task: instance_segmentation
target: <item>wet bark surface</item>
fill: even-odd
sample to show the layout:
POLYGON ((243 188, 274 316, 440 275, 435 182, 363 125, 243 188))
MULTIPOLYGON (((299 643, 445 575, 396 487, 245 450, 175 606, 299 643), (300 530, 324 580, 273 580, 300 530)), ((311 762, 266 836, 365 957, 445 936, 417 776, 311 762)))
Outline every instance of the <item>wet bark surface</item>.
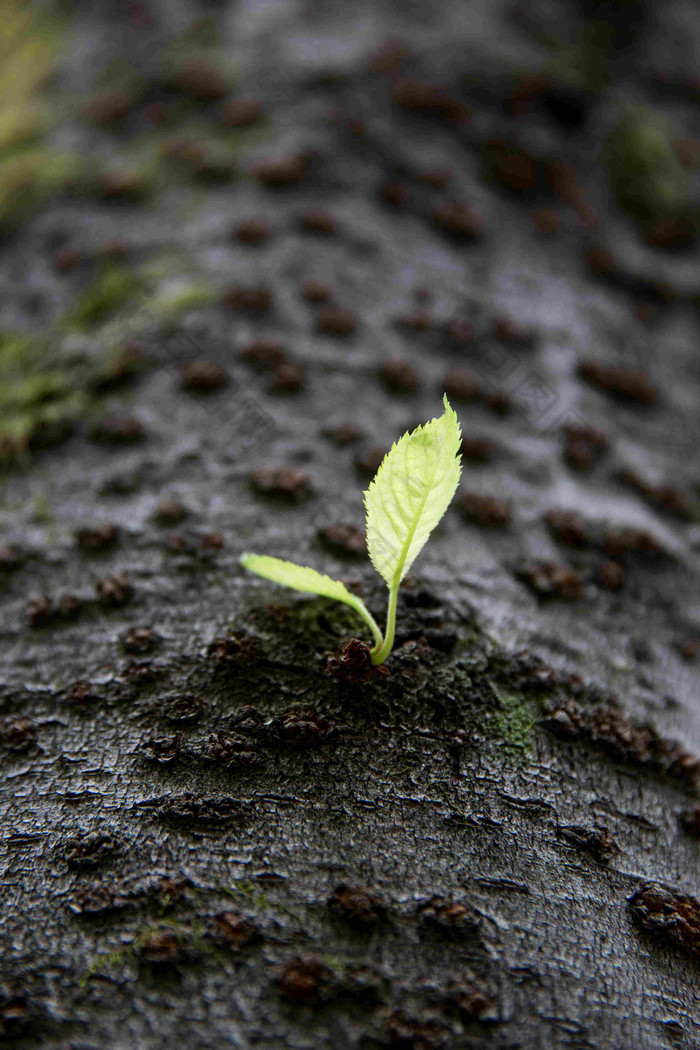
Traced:
MULTIPOLYGON (((90 190, 55 193, 5 235, 0 257, 2 330, 47 339, 29 373, 68 376, 59 425, 43 412, 56 390, 41 391, 38 421, 6 459, 0 513, 2 850, 2 1039, 24 1048, 239 1047, 695 1047, 700 1040, 698 837, 699 445, 698 257, 676 212, 625 214, 606 148, 633 106, 662 122, 688 160, 700 127, 692 57, 700 48, 698 14, 683 4, 629 5, 623 21, 604 3, 565 7, 440 3, 405 12, 402 5, 248 3, 198 10, 148 4, 79 11, 64 32, 56 74, 43 91, 55 108, 50 147, 91 157, 90 190), (363 629, 351 611, 245 576, 237 561, 245 549, 291 558, 352 582, 381 623, 386 596, 362 548, 363 490, 392 440, 439 412, 444 389, 459 413, 465 439, 461 491, 400 592, 395 652, 378 671, 353 663, 344 646, 363 629), (95 301, 95 281, 117 269, 135 279, 127 294, 95 301)), ((683 165, 694 201, 696 168, 683 165)))

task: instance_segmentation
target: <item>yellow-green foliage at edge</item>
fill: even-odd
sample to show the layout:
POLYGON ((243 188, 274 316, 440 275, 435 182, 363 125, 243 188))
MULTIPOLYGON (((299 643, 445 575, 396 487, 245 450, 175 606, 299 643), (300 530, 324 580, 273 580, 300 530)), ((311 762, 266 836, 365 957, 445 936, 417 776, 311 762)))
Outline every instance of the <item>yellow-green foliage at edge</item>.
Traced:
POLYGON ((47 103, 41 91, 53 72, 55 56, 61 37, 62 26, 38 7, 19 0, 0 0, 0 227, 16 225, 31 210, 56 193, 75 183, 83 176, 84 160, 76 156, 41 148, 38 139, 51 121, 47 103))
POLYGON ((0 0, 0 150, 16 145, 35 134, 39 129, 41 121, 39 93, 53 70, 55 49, 59 36, 56 25, 34 7, 21 0, 0 0))

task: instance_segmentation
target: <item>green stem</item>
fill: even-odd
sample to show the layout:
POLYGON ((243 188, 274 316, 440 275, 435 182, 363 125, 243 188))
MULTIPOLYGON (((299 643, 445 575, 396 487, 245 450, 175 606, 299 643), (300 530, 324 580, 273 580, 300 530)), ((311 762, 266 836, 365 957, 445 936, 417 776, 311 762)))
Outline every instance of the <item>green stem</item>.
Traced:
POLYGON ((394 640, 395 630, 396 611, 398 591, 398 584, 390 589, 387 614, 386 630, 384 639, 381 645, 377 644, 370 652, 373 665, 377 666, 385 661, 392 649, 394 640))
POLYGON ((371 630, 375 641, 375 645, 371 652, 373 652, 381 647, 383 642, 383 637, 380 629, 374 618, 361 600, 357 598, 357 604, 353 603, 352 607, 359 613, 371 630))

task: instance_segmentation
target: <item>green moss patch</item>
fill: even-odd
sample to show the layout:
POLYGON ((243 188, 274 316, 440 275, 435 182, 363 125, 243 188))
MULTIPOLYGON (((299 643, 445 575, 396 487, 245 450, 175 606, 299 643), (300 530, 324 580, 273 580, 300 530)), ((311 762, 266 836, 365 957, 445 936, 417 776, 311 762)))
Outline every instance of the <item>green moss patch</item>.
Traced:
POLYGON ((664 121, 651 111, 638 107, 624 113, 605 144, 605 157, 612 186, 620 206, 627 214, 639 221, 646 232, 661 222, 682 224, 690 229, 695 230, 698 214, 698 202, 692 199, 690 175, 679 160, 670 130, 664 121))
POLYGON ((498 694, 498 708, 492 718, 495 736, 501 740, 503 751, 513 759, 522 760, 530 751, 532 740, 532 730, 540 714, 539 708, 535 701, 526 698, 519 694, 498 694))
POLYGON ((84 291, 77 301, 65 320, 66 327, 83 330, 91 328, 104 321, 133 300, 140 294, 142 287, 141 279, 130 269, 121 265, 112 264, 107 266, 95 279, 89 288, 84 291))

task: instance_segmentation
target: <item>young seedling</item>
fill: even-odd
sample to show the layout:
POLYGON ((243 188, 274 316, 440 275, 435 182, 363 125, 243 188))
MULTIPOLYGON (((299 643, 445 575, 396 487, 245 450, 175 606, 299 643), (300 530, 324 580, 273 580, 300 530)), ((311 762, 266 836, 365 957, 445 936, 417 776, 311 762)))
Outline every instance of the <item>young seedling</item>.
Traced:
POLYGON ((383 664, 391 651, 394 639, 397 597, 400 584, 449 505, 459 482, 461 433, 456 414, 444 396, 444 414, 401 436, 386 455, 364 496, 368 553, 373 565, 386 582, 389 590, 386 629, 384 635, 364 603, 340 582, 311 568, 273 557, 246 553, 240 559, 244 566, 261 576, 292 588, 335 599, 348 605, 359 614, 371 630, 375 643, 370 653, 373 665, 383 664))

